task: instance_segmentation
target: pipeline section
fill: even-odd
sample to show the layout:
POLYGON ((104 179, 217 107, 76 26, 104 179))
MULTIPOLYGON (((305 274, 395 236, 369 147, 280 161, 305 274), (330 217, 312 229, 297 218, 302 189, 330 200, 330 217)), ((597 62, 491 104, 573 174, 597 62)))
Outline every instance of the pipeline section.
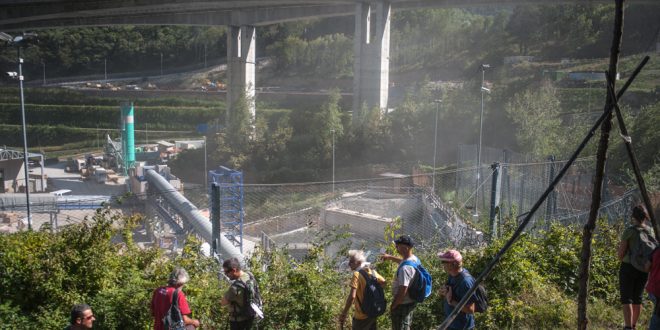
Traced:
MULTIPOLYGON (((177 211, 185 223, 189 224, 197 234, 210 244, 212 244, 212 226, 210 220, 201 213, 198 208, 189 201, 180 193, 162 176, 152 169, 145 169, 145 177, 150 184, 167 200, 171 207, 177 211)), ((241 252, 223 235, 219 235, 219 253, 221 258, 226 259, 234 257, 241 261, 244 258, 241 252)))

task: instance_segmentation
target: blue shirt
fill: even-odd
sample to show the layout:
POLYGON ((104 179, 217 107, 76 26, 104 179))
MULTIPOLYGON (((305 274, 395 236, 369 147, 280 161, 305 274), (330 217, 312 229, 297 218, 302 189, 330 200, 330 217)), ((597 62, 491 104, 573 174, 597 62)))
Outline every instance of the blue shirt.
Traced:
MULTIPOLYGON (((454 303, 460 301, 469 290, 474 286, 475 280, 466 269, 463 269, 461 273, 456 276, 449 276, 448 284, 452 289, 453 299, 454 303)), ((475 326, 474 315, 460 312, 449 326, 449 329, 473 329, 475 326)), ((444 312, 446 317, 450 315, 454 308, 454 306, 449 305, 446 299, 443 299, 444 312)), ((472 297, 468 302, 468 304, 476 302, 474 293, 472 297)))

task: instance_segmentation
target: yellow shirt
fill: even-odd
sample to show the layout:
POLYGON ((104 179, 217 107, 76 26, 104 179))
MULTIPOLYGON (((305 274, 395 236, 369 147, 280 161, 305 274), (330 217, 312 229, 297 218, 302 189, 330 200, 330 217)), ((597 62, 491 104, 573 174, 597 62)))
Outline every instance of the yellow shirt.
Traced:
MULTIPOLYGON (((364 277, 360 274, 359 270, 354 272, 349 286, 356 289, 356 299, 354 300, 354 304, 355 312, 353 318, 361 320, 369 318, 366 314, 362 312, 360 305, 363 300, 364 289, 366 285, 366 281, 364 277)), ((376 278, 381 284, 385 282, 384 278, 374 270, 367 268, 362 268, 369 274, 375 276, 376 278)))

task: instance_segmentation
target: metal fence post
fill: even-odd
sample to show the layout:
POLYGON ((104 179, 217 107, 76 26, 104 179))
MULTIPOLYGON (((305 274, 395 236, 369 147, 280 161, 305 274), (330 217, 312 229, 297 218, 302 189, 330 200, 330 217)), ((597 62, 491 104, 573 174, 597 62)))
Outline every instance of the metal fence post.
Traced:
POLYGON ((498 225, 498 215, 500 207, 501 187, 501 176, 499 175, 500 167, 500 163, 496 162, 491 165, 491 169, 493 170, 492 179, 491 193, 490 204, 490 228, 491 242, 498 237, 498 231, 497 233, 498 225))
POLYGON ((218 253, 220 234, 221 229, 220 218, 220 188, 218 184, 214 182, 211 187, 211 213, 212 235, 212 255, 217 255, 218 253))
POLYGON ((506 187, 506 199, 508 203, 508 217, 512 217, 513 213, 512 212, 512 206, 511 185, 509 171, 510 158, 510 154, 507 149, 503 149, 504 159, 504 165, 502 168, 502 177, 504 178, 506 187))
MULTIPOLYGON (((545 219, 548 224, 550 220, 554 215, 554 206, 556 199, 556 189, 553 190, 548 197, 546 201, 546 214, 545 219)), ((548 176, 547 180, 548 184, 552 183, 555 176, 554 171, 555 171, 554 167, 555 157, 552 155, 548 157, 549 164, 548 165, 548 176)))

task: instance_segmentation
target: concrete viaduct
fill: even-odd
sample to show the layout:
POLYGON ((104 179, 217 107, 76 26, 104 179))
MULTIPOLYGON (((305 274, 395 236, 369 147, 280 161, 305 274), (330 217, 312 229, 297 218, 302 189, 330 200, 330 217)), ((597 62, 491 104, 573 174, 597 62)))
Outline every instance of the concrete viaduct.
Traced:
MULTIPOLYGON (((168 25, 227 26, 227 78, 227 108, 230 109, 242 92, 251 100, 249 107, 253 119, 255 114, 255 46, 256 40, 255 27, 283 22, 314 18, 355 15, 353 104, 354 118, 359 118, 358 114, 363 105, 384 109, 388 107, 390 30, 390 20, 392 11, 426 8, 459 7, 516 4, 548 4, 545 0, 320 0, 0 0, 0 31, 20 31, 59 27, 123 25, 168 25)), ((613 3, 613 0, 576 0, 570 1, 556 0, 551 4, 578 4, 613 3)), ((627 3, 657 3, 657 0, 631 0, 627 3)))

